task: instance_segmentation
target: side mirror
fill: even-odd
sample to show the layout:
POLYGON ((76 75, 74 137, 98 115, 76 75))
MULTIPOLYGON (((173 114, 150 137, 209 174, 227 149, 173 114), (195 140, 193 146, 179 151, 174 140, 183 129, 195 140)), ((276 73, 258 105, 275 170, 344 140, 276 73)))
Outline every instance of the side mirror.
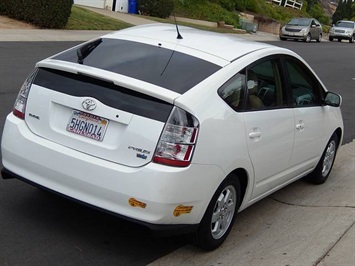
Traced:
POLYGON ((339 107, 341 105, 342 101, 342 99, 340 95, 332 92, 326 92, 325 98, 323 102, 326 106, 327 105, 334 107, 339 107))

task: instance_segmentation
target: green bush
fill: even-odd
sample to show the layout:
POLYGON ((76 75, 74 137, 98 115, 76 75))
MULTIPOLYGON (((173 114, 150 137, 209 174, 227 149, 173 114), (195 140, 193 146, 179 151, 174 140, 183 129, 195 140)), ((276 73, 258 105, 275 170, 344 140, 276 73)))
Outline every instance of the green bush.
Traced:
POLYGON ((229 11, 224 8, 223 9, 219 3, 218 5, 219 0, 209 0, 211 1, 203 0, 175 0, 175 6, 174 10, 176 16, 188 17, 189 18, 209 21, 214 22, 224 21, 227 24, 234 25, 236 28, 239 24, 239 17, 237 13, 229 11))
POLYGON ((235 5, 237 0, 209 0, 209 2, 218 4, 223 8, 229 11, 234 11, 235 9, 235 5))
POLYGON ((5 15, 15 19, 24 21, 33 24, 42 28, 64 28, 67 23, 69 17, 71 12, 71 8, 73 4, 73 0, 33 0, 29 1, 27 0, 1 0, 0 5, 0 15, 5 15))
POLYGON ((140 13, 141 14, 156 17, 165 18, 169 17, 172 13, 174 8, 174 0, 139 0, 138 3, 138 9, 140 13))
POLYGON ((238 11, 242 12, 246 10, 248 0, 240 0, 236 1, 235 5, 235 9, 238 11))

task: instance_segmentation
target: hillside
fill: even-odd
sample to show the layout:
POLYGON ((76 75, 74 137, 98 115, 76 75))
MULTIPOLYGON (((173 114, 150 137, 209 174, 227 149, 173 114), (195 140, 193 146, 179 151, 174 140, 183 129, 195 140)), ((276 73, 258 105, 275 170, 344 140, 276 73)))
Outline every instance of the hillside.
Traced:
POLYGON ((334 13, 337 7, 334 3, 334 1, 328 0, 320 0, 320 3, 324 10, 327 16, 332 17, 332 16, 334 13))

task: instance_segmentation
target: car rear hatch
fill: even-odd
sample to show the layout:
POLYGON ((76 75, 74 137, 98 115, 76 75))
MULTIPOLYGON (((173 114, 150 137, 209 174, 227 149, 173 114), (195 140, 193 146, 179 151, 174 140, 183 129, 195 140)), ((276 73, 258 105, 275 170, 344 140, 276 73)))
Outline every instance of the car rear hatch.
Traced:
MULTIPOLYGON (((141 44, 136 45, 138 50, 134 49, 131 43, 131 48, 123 53, 124 59, 113 61, 111 55, 102 55, 107 46, 100 49, 95 48, 87 55, 85 50, 80 50, 84 55, 77 55, 77 48, 67 51, 52 58, 39 62, 26 104, 25 121, 32 132, 41 137, 86 154, 131 167, 143 166, 151 161, 165 124, 173 108, 174 100, 186 91, 218 69, 218 67, 206 61, 188 56, 192 69, 208 69, 203 75, 199 74, 189 79, 180 79, 169 67, 181 68, 186 67, 180 54, 174 61, 174 52, 154 46, 153 53, 151 47, 141 44), (147 52, 142 52, 146 47, 151 55, 147 59, 147 52), (139 50, 140 56, 136 56, 139 50)), ((117 42, 121 40, 108 40, 107 44, 112 45, 112 41, 117 42)), ((105 42, 100 40, 99 45, 105 42)))
POLYGON ((91 77, 45 68, 40 68, 34 81, 27 103, 25 120, 29 128, 37 135, 65 146, 103 159, 122 164, 135 167, 143 165, 150 161, 163 128, 172 108, 172 104, 144 94, 133 91, 106 81, 102 81, 91 77))

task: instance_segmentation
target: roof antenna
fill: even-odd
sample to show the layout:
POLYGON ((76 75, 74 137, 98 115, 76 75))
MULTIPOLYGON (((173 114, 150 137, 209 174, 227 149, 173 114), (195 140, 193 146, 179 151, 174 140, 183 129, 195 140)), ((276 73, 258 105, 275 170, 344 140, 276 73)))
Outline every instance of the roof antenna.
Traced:
POLYGON ((173 14, 175 22, 177 33, 177 39, 183 39, 183 38, 180 34, 177 23, 174 11, 173 14))

